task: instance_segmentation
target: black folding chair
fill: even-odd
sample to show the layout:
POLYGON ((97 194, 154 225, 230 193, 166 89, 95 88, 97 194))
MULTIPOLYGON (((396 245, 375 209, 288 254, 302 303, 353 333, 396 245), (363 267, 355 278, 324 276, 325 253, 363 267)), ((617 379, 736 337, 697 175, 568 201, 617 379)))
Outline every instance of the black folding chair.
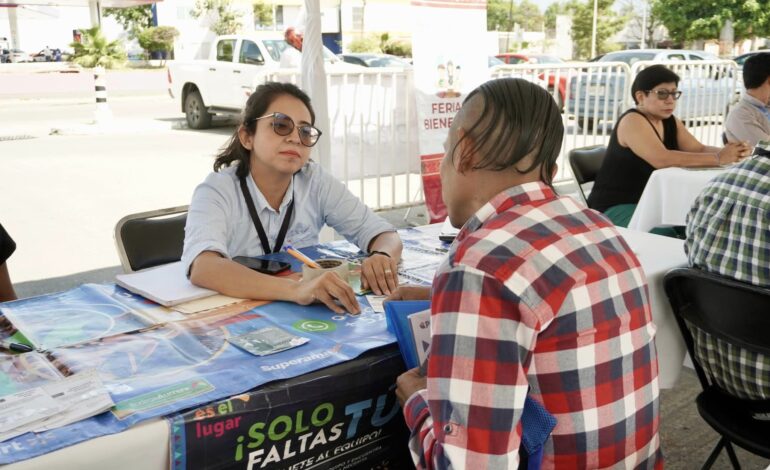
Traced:
MULTIPOLYGON (((770 459, 770 400, 752 400, 739 398, 735 390, 729 391, 742 381, 757 382, 754 377, 746 377, 746 372, 740 373, 740 364, 754 362, 751 356, 762 355, 770 357, 770 290, 740 282, 698 269, 680 268, 667 273, 664 281, 667 294, 703 390, 695 399, 699 414, 721 437, 702 468, 709 469, 724 447, 735 470, 741 468, 731 444, 737 445, 756 455, 770 459), (706 335, 710 336, 710 342, 705 341, 706 335)), ((770 372, 765 372, 765 381, 770 372)))
POLYGON ((595 181, 597 175, 603 163, 606 153, 606 147, 602 145, 596 145, 587 147, 575 148, 569 152, 568 157, 570 166, 584 200, 587 204, 587 196, 583 188, 584 184, 595 181))
POLYGON ((184 229, 189 205, 162 209, 127 215, 116 224, 115 231, 115 239, 118 253, 124 272, 132 272, 181 260, 184 240, 184 229))

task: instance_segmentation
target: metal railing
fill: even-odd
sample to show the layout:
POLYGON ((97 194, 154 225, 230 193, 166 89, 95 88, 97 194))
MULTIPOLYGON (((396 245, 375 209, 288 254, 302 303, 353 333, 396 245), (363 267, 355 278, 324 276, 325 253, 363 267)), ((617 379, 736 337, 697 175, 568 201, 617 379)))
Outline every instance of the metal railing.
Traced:
MULTIPOLYGON (((331 142, 331 173, 346 184, 351 191, 375 210, 409 206, 421 202, 417 115, 414 103, 412 71, 379 68, 350 72, 328 72, 330 127, 328 134, 331 142)), ((637 72, 655 63, 639 61, 630 66, 622 62, 606 62, 554 64, 522 64, 499 66, 491 70, 491 78, 515 77, 529 80, 547 89, 561 109, 565 132, 558 163, 557 183, 574 179, 565 158, 571 149, 598 144, 607 144, 614 124, 622 113, 634 105, 630 92, 630 86, 637 72)), ((733 61, 679 61, 664 63, 680 76, 679 89, 683 91, 675 113, 699 141, 708 145, 721 146, 722 125, 730 106, 739 98, 738 69, 733 61)), ((297 71, 275 71, 263 79, 298 82, 297 71)))

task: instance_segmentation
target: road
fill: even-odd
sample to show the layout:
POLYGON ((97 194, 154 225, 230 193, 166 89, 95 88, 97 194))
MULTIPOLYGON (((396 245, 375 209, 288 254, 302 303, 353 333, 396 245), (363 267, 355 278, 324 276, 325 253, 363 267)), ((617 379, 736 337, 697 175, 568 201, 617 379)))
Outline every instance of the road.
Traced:
MULTIPOLYGON (((73 136, 46 135, 48 126, 66 121, 73 123, 91 120, 94 105, 78 104, 53 104, 44 101, 0 106, 0 137, 6 128, 27 129, 33 138, 0 141, 0 221, 17 242, 18 249, 9 262, 14 283, 60 276, 119 265, 112 234, 116 221, 129 213, 188 204, 194 188, 211 171, 213 157, 232 132, 232 125, 204 131, 174 130, 169 127, 136 131, 121 129, 115 133, 73 136)), ((111 104, 117 123, 182 119, 171 100, 138 99, 111 104)))

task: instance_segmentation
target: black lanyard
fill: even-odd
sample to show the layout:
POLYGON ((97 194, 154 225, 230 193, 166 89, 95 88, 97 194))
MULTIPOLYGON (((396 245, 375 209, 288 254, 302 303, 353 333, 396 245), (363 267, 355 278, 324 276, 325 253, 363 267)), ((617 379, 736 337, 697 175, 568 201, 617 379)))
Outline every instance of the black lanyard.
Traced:
POLYGON ((277 252, 281 250, 289 226, 294 204, 293 195, 290 203, 288 207, 276 239, 275 248, 271 251, 269 242, 256 210, 254 203, 249 193, 245 178, 240 178, 240 184, 249 212, 263 248, 263 252, 266 254, 277 252))

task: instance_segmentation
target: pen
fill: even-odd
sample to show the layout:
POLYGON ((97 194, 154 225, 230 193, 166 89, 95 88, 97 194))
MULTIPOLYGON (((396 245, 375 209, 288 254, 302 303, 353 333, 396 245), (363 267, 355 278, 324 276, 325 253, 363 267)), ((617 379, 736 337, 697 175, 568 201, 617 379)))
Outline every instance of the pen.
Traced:
POLYGON ((292 256, 308 266, 314 268, 319 269, 321 268, 317 263, 306 256, 294 248, 290 245, 285 245, 284 248, 286 252, 292 256))
POLYGON ((33 348, 25 344, 12 342, 7 340, 0 340, 0 348, 8 351, 19 352, 29 352, 33 351, 33 348))

